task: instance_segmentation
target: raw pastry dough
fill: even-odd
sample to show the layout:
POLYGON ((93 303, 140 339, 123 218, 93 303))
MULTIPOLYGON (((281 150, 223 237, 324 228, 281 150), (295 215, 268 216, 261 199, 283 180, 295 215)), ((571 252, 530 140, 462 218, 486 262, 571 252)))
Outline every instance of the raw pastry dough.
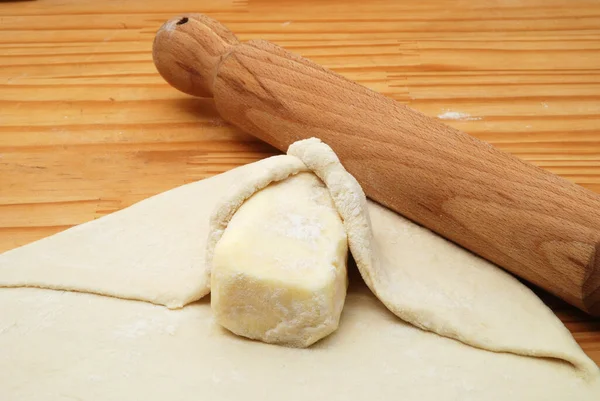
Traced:
POLYGON ((346 294, 347 278, 346 272, 347 240, 343 225, 326 187, 313 173, 305 172, 271 185, 256 193, 243 204, 233 217, 215 249, 211 271, 211 305, 217 322, 236 334, 266 342, 298 347, 309 346, 337 329, 346 294))
POLYGON ((208 270, 205 265, 205 242, 211 213, 226 189, 242 177, 243 169, 235 169, 218 176, 176 188, 144 200, 130 207, 40 240, 26 246, 14 249, 0 255, 0 287, 35 287, 93 293, 160 304, 172 308, 179 308, 208 294, 210 281, 208 270))
POLYGON ((206 299, 174 311, 152 304, 94 295, 29 288, 0 288, 0 384, 0 398, 14 400, 116 399, 191 400, 199 397, 216 400, 263 399, 389 400, 400 396, 407 401, 468 400, 488 401, 505 400, 597 400, 600 389, 599 369, 587 358, 558 319, 528 288, 500 269, 372 202, 366 202, 369 214, 364 213, 362 192, 346 179, 333 154, 316 140, 292 146, 293 156, 279 156, 244 166, 225 174, 177 188, 109 216, 0 255, 0 287, 30 286, 84 291, 172 305, 184 304, 206 292, 207 267, 200 262, 207 226, 201 224, 218 197, 225 196, 212 219, 206 258, 211 261, 211 252, 236 210, 249 196, 270 184, 311 168, 325 181, 347 228, 356 227, 356 233, 348 232, 349 245, 370 288, 393 314, 434 333, 410 326, 381 306, 378 300, 357 281, 350 289, 338 331, 307 349, 278 347, 235 337, 216 325, 206 299), (185 216, 173 227, 172 214, 185 209, 185 216), (365 230, 371 216, 372 234, 365 230), (151 279, 143 276, 150 265, 151 279), (147 259, 142 251, 155 255, 147 259))
POLYGON ((597 382, 584 381, 570 365, 557 360, 535 358, 485 351, 416 328, 403 322, 387 310, 362 283, 355 280, 349 289, 339 329, 331 335, 308 348, 300 349, 271 345, 235 336, 216 324, 208 300, 204 299, 178 310, 169 310, 161 306, 87 294, 23 288, 0 290, 1 317, 0 324, 0 399, 10 401, 103 401, 107 400, 182 401, 238 401, 242 400, 285 401, 325 400, 330 401, 442 401, 597 401, 600 388, 597 382))

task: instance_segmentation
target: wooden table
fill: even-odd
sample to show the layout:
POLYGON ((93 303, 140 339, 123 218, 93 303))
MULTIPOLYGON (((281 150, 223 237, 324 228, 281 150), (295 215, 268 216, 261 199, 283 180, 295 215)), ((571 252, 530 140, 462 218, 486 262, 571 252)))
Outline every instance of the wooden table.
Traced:
MULTIPOLYGON (((156 31, 167 18, 185 12, 204 12, 226 23, 242 40, 261 38, 273 41, 410 106, 591 189, 600 193, 600 2, 593 0, 477 0, 368 0, 203 0, 127 0, 106 2, 93 0, 0 1, 0 251, 7 250, 115 211, 151 195, 275 154, 275 150, 221 121, 210 101, 190 98, 169 87, 156 72, 151 59, 151 44, 156 31)), ((541 294, 572 332, 585 351, 600 365, 600 320, 594 320, 554 298, 541 294)))

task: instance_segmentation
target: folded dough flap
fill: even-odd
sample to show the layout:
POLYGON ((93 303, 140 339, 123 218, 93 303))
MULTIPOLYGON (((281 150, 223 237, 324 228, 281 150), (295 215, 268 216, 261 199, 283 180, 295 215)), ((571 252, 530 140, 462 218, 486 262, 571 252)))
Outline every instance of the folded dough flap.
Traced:
POLYGON ((0 257, 0 287, 35 287, 92 293, 159 304, 172 308, 179 308, 202 297, 209 292, 209 273, 204 263, 204 242, 206 238, 210 213, 215 206, 223 190, 244 175, 248 165, 211 178, 185 185, 146 199, 127 208, 98 219, 74 227, 54 235, 4 253, 0 257))
POLYGON ((531 290, 497 266, 472 254, 426 229, 373 202, 367 200, 358 182, 346 171, 333 151, 319 140, 313 138, 292 144, 287 153, 301 159, 327 186, 346 227, 350 250, 367 285, 388 309, 403 320, 421 328, 478 348, 527 356, 560 359, 573 365, 585 376, 599 376, 598 367, 587 357, 561 322, 531 290))

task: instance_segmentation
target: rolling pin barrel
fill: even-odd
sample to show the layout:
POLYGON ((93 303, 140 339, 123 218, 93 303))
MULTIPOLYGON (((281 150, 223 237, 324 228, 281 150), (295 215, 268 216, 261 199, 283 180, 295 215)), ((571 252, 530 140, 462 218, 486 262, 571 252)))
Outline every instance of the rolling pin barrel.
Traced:
POLYGON ((202 15, 191 14, 169 20, 157 33, 153 53, 156 66, 162 76, 177 89, 195 96, 213 97, 218 110, 224 119, 283 151, 294 141, 310 137, 318 137, 332 147, 349 172, 355 176, 369 197, 525 279, 553 293, 588 313, 600 315, 600 196, 568 181, 501 151, 484 142, 452 128, 338 75, 310 61, 266 41, 239 42, 234 35, 218 22, 202 15))

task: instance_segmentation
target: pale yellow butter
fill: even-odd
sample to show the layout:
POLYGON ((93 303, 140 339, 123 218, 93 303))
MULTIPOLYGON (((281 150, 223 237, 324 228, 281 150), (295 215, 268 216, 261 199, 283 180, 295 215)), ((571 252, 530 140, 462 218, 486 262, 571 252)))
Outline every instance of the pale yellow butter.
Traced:
POLYGON ((313 173, 301 173, 278 183, 274 183, 253 195, 236 212, 215 248, 211 275, 211 303, 217 322, 236 334, 261 341, 305 348, 336 330, 346 295, 347 279, 346 264, 348 245, 342 221, 324 184, 313 173))

